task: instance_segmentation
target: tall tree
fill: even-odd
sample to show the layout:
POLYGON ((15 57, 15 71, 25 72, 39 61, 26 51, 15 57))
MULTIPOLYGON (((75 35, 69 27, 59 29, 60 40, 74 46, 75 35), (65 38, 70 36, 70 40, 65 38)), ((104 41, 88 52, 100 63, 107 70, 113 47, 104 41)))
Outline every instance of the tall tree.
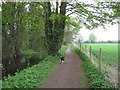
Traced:
MULTIPOLYGON (((40 7, 44 8, 43 9, 43 13, 45 14, 45 35, 47 50, 50 55, 56 55, 62 44, 64 35, 64 31, 66 23, 66 19, 72 14, 74 14, 77 18, 77 20, 75 21, 79 22, 80 26, 86 26, 86 28, 90 29, 97 28, 99 26, 104 26, 105 23, 109 23, 113 24, 116 23, 117 19, 120 15, 119 11, 120 3, 110 2, 100 2, 93 4, 86 4, 82 2, 73 2, 75 3, 69 2, 59 2, 56 0, 56 2, 54 1, 39 3, 40 7), (52 3, 53 2, 55 3, 52 3)), ((31 5, 31 9, 34 8, 36 8, 36 4, 35 7, 33 4, 33 8, 31 5)), ((31 22, 33 21, 28 20, 31 22)), ((35 18, 30 18, 33 19, 35 18)), ((32 23, 31 26, 33 25, 32 23)))
MULTIPOLYGON (((21 40, 22 34, 21 36, 22 32, 22 28, 23 30, 22 25, 22 19, 23 21, 22 17, 22 13, 24 10, 23 11, 24 7, 24 4, 20 3, 6 3, 8 4, 3 4, 3 9, 2 7, 3 11, 2 9, 3 13, 1 14, 5 17, 1 18, 3 19, 2 24, 2 33, 3 33, 2 37, 3 41, 2 39, 3 43, 2 42, 3 46, 2 44, 3 48, 3 55, 8 56, 15 57, 19 56, 20 52, 20 50, 19 50, 21 46, 22 42, 21 44, 22 41, 21 40)), ((3 57, 4 59, 4 56, 3 57)))
MULTIPOLYGON (((18 2, 5 2, 7 3, 3 3, 2 8, 2 17, 3 15, 2 22, 2 57, 4 70, 3 73, 6 74, 13 74, 17 69, 21 68, 20 65, 27 62, 28 63, 31 61, 26 62, 28 61, 26 60, 23 62, 21 58, 22 56, 21 50, 31 49, 34 51, 35 51, 39 52, 40 56, 39 54, 40 58, 38 60, 45 58, 47 56, 47 52, 45 46, 45 39, 44 22, 44 14, 43 16, 44 11, 40 3, 34 3, 24 2, 26 3, 18 2), (42 12, 39 12, 40 11, 42 12)), ((27 64, 26 65, 27 67, 27 64)))
POLYGON ((45 32, 47 44, 48 53, 51 55, 55 55, 59 52, 58 51, 62 44, 62 40, 64 35, 65 21, 66 7, 66 2, 61 2, 60 9, 60 13, 58 13, 58 2, 56 2, 56 8, 55 12, 52 12, 51 8, 51 4, 52 3, 48 2, 46 4, 46 11, 45 9, 46 13, 45 11, 46 16, 45 16, 46 18, 45 23, 46 21, 45 26, 45 32))
POLYGON ((92 32, 89 36, 89 42, 91 43, 95 43, 97 39, 97 38, 92 32))
POLYGON ((119 17, 120 15, 120 13, 117 11, 119 7, 119 4, 114 2, 100 2, 93 4, 86 4, 82 2, 68 3, 70 2, 59 2, 61 3, 56 2, 56 9, 53 9, 51 8, 52 6, 51 2, 48 2, 44 4, 46 8, 45 10, 46 16, 45 16, 46 18, 45 23, 46 21, 45 28, 45 33, 47 42, 47 46, 48 52, 49 54, 53 55, 57 54, 60 47, 63 41, 64 32, 66 20, 66 16, 70 16, 72 14, 76 15, 77 19, 77 21, 79 21, 80 26, 84 26, 89 29, 97 28, 99 26, 104 26, 105 23, 109 23, 113 24, 116 23, 118 15, 119 17), (58 7, 59 5, 60 9, 58 7))

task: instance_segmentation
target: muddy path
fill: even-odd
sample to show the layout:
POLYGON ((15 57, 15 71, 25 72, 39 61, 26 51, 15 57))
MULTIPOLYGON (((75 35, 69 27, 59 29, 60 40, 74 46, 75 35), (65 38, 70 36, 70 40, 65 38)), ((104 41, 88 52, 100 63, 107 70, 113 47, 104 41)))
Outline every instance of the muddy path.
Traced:
POLYGON ((49 76, 46 80, 43 86, 41 87, 46 88, 89 88, 88 78, 86 76, 83 68, 82 61, 83 60, 80 60, 79 56, 75 54, 71 51, 70 47, 68 47, 67 51, 66 49, 65 64, 60 64, 60 62, 59 60, 52 74, 50 75, 49 76))

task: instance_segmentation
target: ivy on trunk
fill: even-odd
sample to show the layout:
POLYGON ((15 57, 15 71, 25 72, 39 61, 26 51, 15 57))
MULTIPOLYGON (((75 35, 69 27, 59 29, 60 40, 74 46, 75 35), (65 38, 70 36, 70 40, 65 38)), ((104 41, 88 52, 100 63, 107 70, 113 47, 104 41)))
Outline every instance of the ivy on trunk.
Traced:
POLYGON ((60 11, 60 13, 58 13, 58 2, 56 2, 56 9, 53 15, 53 12, 51 10, 51 6, 50 2, 47 2, 46 5, 46 16, 45 23, 46 21, 45 26, 45 31, 47 46, 48 54, 50 55, 54 55, 58 54, 58 50, 59 50, 62 44, 64 33, 65 24, 66 16, 65 18, 66 10, 66 2, 61 2, 60 11))

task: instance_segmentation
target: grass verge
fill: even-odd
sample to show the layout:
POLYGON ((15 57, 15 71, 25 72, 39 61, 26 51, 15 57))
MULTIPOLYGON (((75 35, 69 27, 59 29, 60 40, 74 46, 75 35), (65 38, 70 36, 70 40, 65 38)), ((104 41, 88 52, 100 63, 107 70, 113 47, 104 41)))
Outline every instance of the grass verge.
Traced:
POLYGON ((113 85, 112 85, 106 81, 105 82, 103 74, 98 71, 93 65, 90 59, 83 53, 77 48, 76 47, 72 47, 72 51, 80 56, 80 57, 83 61, 83 65, 85 70, 91 86, 91 88, 106 88, 110 89, 114 88, 113 85))
POLYGON ((16 72, 15 74, 16 74, 15 76, 11 76, 5 77, 5 78, 2 83, 3 88, 32 88, 37 87, 42 84, 43 81, 52 69, 54 65, 55 64, 57 59, 59 58, 57 57, 50 56, 44 60, 42 60, 39 64, 35 65, 34 65, 31 67, 29 67, 25 69, 20 72, 16 72))
MULTIPOLYGON (((4 80, 2 82, 2 86, 3 90, 6 90, 8 88, 14 88, 12 89, 19 88, 34 88, 41 87, 43 85, 44 81, 48 76, 53 69, 57 62, 59 57, 57 56, 50 56, 46 58, 39 63, 37 64, 27 68, 19 72, 17 72, 16 71, 15 76, 12 76, 4 77, 4 80)), ((61 49, 61 54, 65 54, 65 51, 67 47, 65 46, 64 45, 61 49)))

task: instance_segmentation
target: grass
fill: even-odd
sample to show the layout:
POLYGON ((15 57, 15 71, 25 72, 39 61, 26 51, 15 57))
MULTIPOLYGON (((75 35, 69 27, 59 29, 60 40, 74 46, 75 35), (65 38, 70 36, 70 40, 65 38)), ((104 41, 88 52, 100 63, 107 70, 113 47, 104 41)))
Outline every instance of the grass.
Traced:
POLYGON ((2 80, 0 80, 0 90, 2 89, 2 80))
MULTIPOLYGON (((12 89, 19 88, 35 88, 40 87, 38 88, 42 87, 43 84, 45 80, 52 71, 57 62, 59 57, 57 56, 50 56, 46 58, 39 63, 30 67, 27 68, 19 72, 17 72, 16 71, 15 76, 12 76, 4 77, 4 80, 2 82, 2 88, 6 90, 8 88, 14 88, 12 89)), ((67 46, 62 46, 61 50, 61 54, 65 54, 65 49, 66 51, 67 46)), ((26 55, 27 57, 28 52, 29 51, 25 52, 24 51, 24 55, 26 55)), ((30 51, 29 54, 32 54, 32 51, 30 51)))
POLYGON ((49 57, 44 60, 42 60, 39 64, 35 65, 34 65, 31 67, 29 67, 19 72, 14 73, 16 74, 15 76, 11 76, 5 77, 5 78, 2 84, 3 88, 31 88, 38 87, 40 84, 41 86, 44 80, 52 69, 58 59, 58 57, 49 56, 49 57))
POLYGON ((104 59, 101 59, 105 62, 109 62, 107 63, 117 65, 118 63, 118 44, 83 44, 84 46, 87 45, 87 47, 91 46, 92 48, 92 53, 98 57, 99 55, 99 49, 102 48, 102 58, 104 59))
POLYGON ((98 71, 94 66, 89 58, 77 48, 76 47, 72 47, 72 51, 80 56, 80 57, 83 61, 84 70, 85 70, 91 86, 91 88, 95 88, 97 90, 99 90, 97 88, 100 88, 100 89, 101 90, 102 87, 103 90, 103 88, 106 89, 106 88, 111 90, 113 87, 114 89, 113 85, 112 85, 104 80, 104 78, 103 74, 98 71))

